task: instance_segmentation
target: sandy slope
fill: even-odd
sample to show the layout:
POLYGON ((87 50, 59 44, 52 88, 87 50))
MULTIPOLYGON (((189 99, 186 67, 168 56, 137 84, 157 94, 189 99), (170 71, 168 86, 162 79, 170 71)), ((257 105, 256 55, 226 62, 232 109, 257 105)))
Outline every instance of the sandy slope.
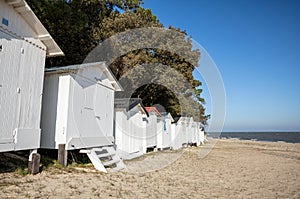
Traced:
POLYGON ((136 160, 127 162, 128 172, 123 172, 106 174, 97 172, 86 172, 69 169, 60 170, 54 169, 35 175, 19 176, 14 173, 0 173, 0 198, 7 198, 11 197, 24 198, 134 198, 256 198, 300 198, 300 144, 274 143, 228 140, 219 140, 212 150, 205 158, 199 157, 200 151, 209 150, 209 144, 198 148, 193 147, 175 152, 164 152, 152 153, 136 160), (151 172, 142 173, 150 170, 151 172))

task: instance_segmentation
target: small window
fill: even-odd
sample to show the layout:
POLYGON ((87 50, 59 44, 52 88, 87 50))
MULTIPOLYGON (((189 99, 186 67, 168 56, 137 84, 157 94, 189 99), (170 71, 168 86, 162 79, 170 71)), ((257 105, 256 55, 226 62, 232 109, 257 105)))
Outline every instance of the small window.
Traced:
POLYGON ((7 27, 9 24, 9 23, 8 19, 4 18, 2 18, 2 24, 6 25, 7 27))

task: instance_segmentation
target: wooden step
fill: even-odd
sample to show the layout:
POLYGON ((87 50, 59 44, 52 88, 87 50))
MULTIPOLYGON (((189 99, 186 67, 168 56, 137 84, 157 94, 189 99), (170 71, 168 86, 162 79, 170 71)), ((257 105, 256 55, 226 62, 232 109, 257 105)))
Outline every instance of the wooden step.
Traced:
POLYGON ((121 170, 126 169, 126 168, 121 158, 118 156, 116 151, 113 146, 106 146, 104 147, 98 147, 80 150, 80 153, 86 153, 96 169, 105 172, 116 172, 121 170))
POLYGON ((101 163, 105 166, 110 166, 119 162, 120 162, 120 159, 113 159, 108 161, 104 161, 101 163))
POLYGON ((117 153, 114 152, 110 153, 101 151, 102 152, 98 151, 95 151, 95 152, 99 158, 101 158, 113 156, 117 153))

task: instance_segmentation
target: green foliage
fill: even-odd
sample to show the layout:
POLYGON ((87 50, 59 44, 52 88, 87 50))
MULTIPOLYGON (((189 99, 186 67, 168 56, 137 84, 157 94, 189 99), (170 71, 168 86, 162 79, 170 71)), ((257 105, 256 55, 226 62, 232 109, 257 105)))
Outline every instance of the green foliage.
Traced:
POLYGON ((56 163, 56 159, 49 157, 47 155, 43 155, 41 156, 41 160, 40 162, 42 166, 42 170, 46 170, 50 167, 54 165, 56 163))
MULTIPOLYGON (((164 27, 149 9, 141 8, 142 0, 29 0, 28 3, 57 42, 65 54, 64 57, 49 58, 46 63, 47 67, 63 65, 78 64, 82 63, 88 54, 93 49, 108 38, 122 32, 133 29, 151 27, 164 27)), ((205 123, 209 117, 205 115, 204 100, 201 96, 201 82, 194 79, 192 72, 198 64, 200 56, 199 50, 193 50, 191 39, 186 32, 172 27, 167 27, 174 32, 178 32, 178 34, 171 34, 167 32, 163 35, 149 33, 145 33, 142 37, 147 38, 145 46, 154 46, 153 43, 158 45, 154 48, 149 47, 141 49, 135 48, 129 45, 123 45, 120 50, 124 50, 126 53, 114 60, 109 66, 117 78, 125 81, 124 76, 135 67, 144 64, 148 65, 160 63, 162 65, 169 66, 183 76, 176 81, 168 82, 164 82, 163 86, 155 83, 156 75, 152 75, 147 85, 140 87, 135 87, 141 83, 128 80, 126 87, 136 88, 135 92, 129 97, 141 97, 145 106, 150 106, 156 104, 160 104, 175 117, 182 115, 193 116, 195 120, 205 123), (138 49, 133 51, 126 51, 126 48, 131 49, 138 49), (169 88, 176 87, 176 91, 169 88)), ((157 74, 167 74, 161 66, 154 72, 157 74)), ((133 79, 137 80, 143 71, 138 71, 133 79)), ((165 76, 161 77, 169 80, 171 76, 165 76)), ((108 61, 102 56, 100 61, 108 61)))
POLYGON ((81 63, 85 57, 98 43, 99 39, 98 32, 100 28, 98 22, 106 15, 106 12, 111 12, 99 1, 88 1, 74 0, 70 1, 56 0, 28 0, 28 5, 29 4, 59 45, 65 54, 66 56, 47 59, 47 66, 53 66, 75 64, 81 63), (101 10, 101 13, 100 13, 96 10, 101 10))
POLYGON ((19 167, 15 170, 15 174, 16 173, 20 175, 24 176, 28 174, 28 168, 25 168, 19 167))

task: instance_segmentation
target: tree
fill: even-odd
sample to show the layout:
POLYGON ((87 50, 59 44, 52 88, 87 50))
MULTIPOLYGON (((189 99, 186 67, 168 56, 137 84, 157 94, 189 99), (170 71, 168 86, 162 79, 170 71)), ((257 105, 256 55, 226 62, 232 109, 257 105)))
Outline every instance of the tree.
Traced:
POLYGON ((101 33, 102 28, 101 25, 101 21, 106 18, 109 17, 112 12, 117 13, 117 9, 133 10, 139 6, 140 2, 139 0, 129 0, 125 1, 121 0, 109 0, 105 1, 93 0, 27 0, 28 3, 61 48, 65 55, 64 57, 47 58, 46 67, 76 64, 81 64, 88 53, 100 43, 98 42, 106 39, 101 33))
MULTIPOLYGON (((141 28, 153 27, 162 28, 163 26, 149 9, 145 9, 141 7, 142 1, 138 0, 27 0, 29 4, 65 53, 65 57, 60 57, 47 59, 46 65, 47 67, 82 63, 88 54, 100 43, 105 41, 115 35, 130 30, 140 28, 142 32, 137 35, 133 35, 137 40, 141 37, 146 41, 145 48, 136 48, 127 44, 117 48, 126 52, 112 61, 106 60, 107 56, 99 56, 96 61, 108 61, 110 68, 117 78, 124 84, 127 89, 135 88, 130 97, 141 97, 145 106, 150 106, 156 104, 160 104, 175 117, 180 115, 193 116, 195 120, 205 123, 209 117, 205 115, 204 100, 201 96, 201 82, 195 80, 192 74, 198 63, 200 56, 199 50, 193 50, 191 39, 186 32, 172 27, 167 28, 173 31, 167 31, 163 34, 158 34, 147 31, 141 28), (176 78, 171 81, 166 81, 160 84, 156 82, 159 73, 160 78, 165 79, 176 78), (151 74, 146 85, 141 85, 141 81, 145 81, 145 74, 151 74), (136 72, 128 76, 127 74, 133 70, 136 72)), ((116 44, 112 43, 111 47, 116 49, 116 44)))
MULTIPOLYGON (((136 40, 142 37, 141 41, 146 42, 145 46, 153 46, 152 42, 164 40, 160 44, 172 46, 169 48, 176 48, 177 53, 166 50, 166 47, 158 45, 158 48, 144 48, 131 51, 116 59, 109 65, 112 71, 122 84, 126 91, 118 95, 118 97, 137 97, 141 98, 146 106, 151 106, 155 104, 160 104, 175 117, 180 115, 193 116, 195 120, 205 123, 209 117, 205 115, 205 110, 203 106, 204 100, 201 96, 201 82, 195 80, 192 74, 197 65, 200 54, 198 50, 192 50, 191 38, 188 37, 185 31, 169 27, 170 30, 175 31, 181 34, 173 34, 168 32, 164 35, 160 32, 156 34, 155 32, 140 34, 138 31, 137 36, 130 34, 132 40, 136 40), (176 74, 168 74, 166 67, 158 67, 154 68, 149 66, 158 63, 165 66, 169 66, 180 73, 184 77, 179 77, 178 81, 174 81, 176 74), (155 79, 170 79, 171 76, 173 78, 171 82, 155 83, 155 79), (140 81, 150 82, 142 86, 140 81), (176 83, 176 91, 168 89, 174 87, 176 83), (188 90, 191 95, 182 94, 188 90), (134 70, 130 75, 126 74, 134 68, 134 70), (136 67, 141 65, 148 65, 148 67, 136 67), (184 59, 187 56, 189 60, 184 59)), ((119 13, 111 13, 111 16, 102 21, 103 33, 108 38, 120 32, 126 31, 129 29, 151 27, 163 27, 150 11, 142 8, 139 8, 131 12, 119 13)), ((117 49, 126 48, 128 46, 118 46, 117 49)), ((105 57, 100 58, 105 60, 105 57)))

